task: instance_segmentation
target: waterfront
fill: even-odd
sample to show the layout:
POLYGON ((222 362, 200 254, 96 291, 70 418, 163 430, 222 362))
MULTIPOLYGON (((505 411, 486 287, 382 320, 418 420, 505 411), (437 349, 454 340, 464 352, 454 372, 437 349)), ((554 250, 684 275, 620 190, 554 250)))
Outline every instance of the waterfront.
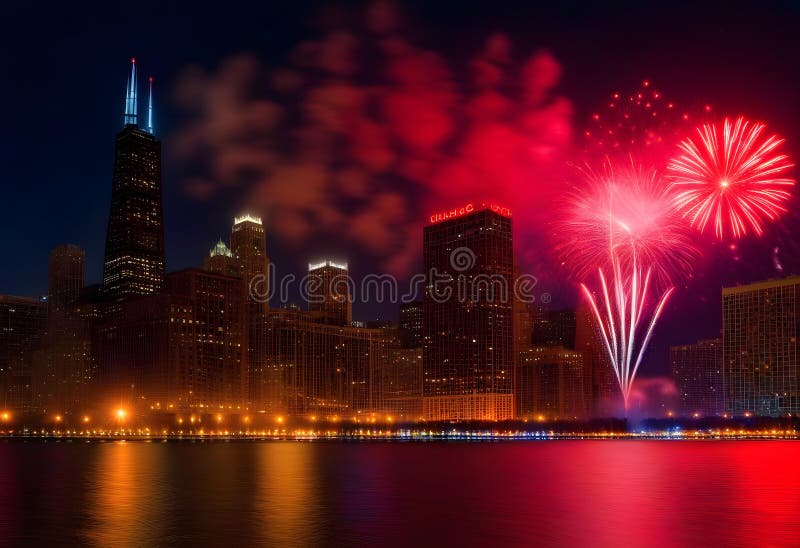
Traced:
POLYGON ((797 467, 800 443, 788 441, 576 441, 468 443, 460 442, 294 442, 156 441, 148 442, 5 440, 0 445, 0 538, 15 544, 88 544, 97 546, 220 545, 237 538, 240 545, 407 544, 538 544, 652 546, 689 545, 792 545, 800 534, 800 472, 797 467))

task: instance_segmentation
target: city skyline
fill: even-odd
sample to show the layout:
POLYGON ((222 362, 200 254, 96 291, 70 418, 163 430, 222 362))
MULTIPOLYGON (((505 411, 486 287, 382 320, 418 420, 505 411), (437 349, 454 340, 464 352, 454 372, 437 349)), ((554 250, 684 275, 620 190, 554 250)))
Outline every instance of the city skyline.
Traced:
MULTIPOLYGON (((201 50, 182 46, 159 52, 152 43, 140 44, 136 33, 123 30, 136 22, 135 18, 118 30, 118 35, 131 37, 124 46, 110 41, 111 49, 103 54, 103 63, 90 72, 66 58, 53 63, 61 74, 69 69, 79 75, 66 93, 78 95, 74 110, 85 122, 75 130, 85 135, 97 155, 73 154, 57 163, 66 170, 64 177, 42 174, 43 167, 23 168, 30 128, 12 112, 10 122, 24 155, 8 159, 10 180, 27 182, 13 185, 12 200, 20 205, 2 218, 4 231, 12 233, 27 223, 20 212, 45 207, 66 238, 87 250, 87 280, 99 282, 102 247, 98 227, 104 225, 107 192, 109 136, 117 127, 121 92, 129 73, 120 65, 136 54, 143 68, 140 85, 150 73, 154 75, 155 133, 170 146, 182 132, 184 112, 174 100, 185 64, 198 62, 211 77, 231 50, 212 41, 201 50), (53 188, 54 199, 44 202, 29 189, 65 178, 82 182, 71 191, 87 204, 87 214, 78 220, 68 220, 58 204, 65 203, 61 188, 53 188), (98 108, 86 106, 85 97, 92 95, 98 108)), ((470 55, 475 57, 494 32, 506 33, 517 65, 544 46, 556 59, 562 75, 557 94, 571 101, 574 111, 570 123, 573 143, 579 143, 580 130, 610 92, 634 88, 643 78, 651 78, 664 94, 685 105, 708 100, 716 113, 735 114, 746 111, 766 120, 795 147, 793 102, 780 97, 787 91, 777 86, 769 90, 774 107, 759 100, 762 90, 746 82, 742 71, 729 70, 732 53, 708 46, 700 31, 712 19, 731 34, 741 29, 734 9, 721 10, 703 9, 689 22, 691 38, 726 75, 725 95, 719 92, 721 80, 699 75, 677 79, 673 76, 700 71, 679 48, 681 59, 665 60, 657 71, 621 52, 615 54, 617 62, 599 78, 577 51, 547 28, 545 24, 568 26, 569 12, 544 7, 530 39, 502 15, 510 9, 499 5, 494 30, 463 30, 475 45, 470 55), (694 82, 691 91, 682 83, 685 79, 694 82)), ((778 227, 768 234, 769 243, 763 246, 743 241, 733 253, 721 245, 710 247, 710 253, 720 258, 711 269, 695 277, 667 308, 663 329, 655 333, 649 371, 668 374, 668 347, 719 336, 720 319, 705 310, 715 310, 721 302, 718 287, 774 277, 783 273, 798 272, 789 226, 784 235, 778 227), (698 319, 686 322, 679 319, 686 316, 698 319)), ((246 196, 233 191, 211 200, 200 200, 186 195, 186 168, 167 152, 165 163, 166 250, 169 270, 199 265, 199 258, 226 231, 230 218, 250 209, 246 196)), ((321 257, 347 257, 352 274, 360 279, 383 261, 362 242, 351 242, 348 235, 338 239, 335 234, 305 239, 301 247, 276 233, 270 255, 282 271, 302 274, 306 262, 321 257)), ((43 294, 47 285, 43 274, 49 250, 60 242, 32 226, 29 242, 16 261, 18 267, 0 272, 1 291, 16 294, 43 294)), ((457 72, 470 63, 432 33, 445 8, 415 6, 400 10, 398 34, 422 50, 435 52, 457 72), (409 29, 411 21, 425 21, 415 32, 409 29)), ((276 35, 271 45, 260 45, 252 27, 246 27, 240 50, 253 51, 262 64, 283 65, 287 55, 306 35, 301 14, 288 15, 293 23, 276 35)), ((560 271, 535 258, 531 263, 521 265, 540 279, 541 287, 554 296, 556 308, 574 308, 578 302, 573 290, 558 282, 560 271)), ((755 58, 768 59, 761 72, 772 75, 780 66, 792 66, 792 48, 772 47, 785 38, 777 31, 766 56, 757 53, 768 45, 757 40, 737 47, 746 48, 745 63, 755 58)), ((434 210, 462 203, 456 198, 431 206, 421 203, 405 204, 403 213, 420 227, 434 210)), ((655 54, 668 48, 669 38, 662 29, 680 15, 680 5, 663 13, 664 24, 648 29, 660 45, 651 47, 655 54)), ((354 314, 357 319, 394 318, 395 310, 375 304, 355 302, 354 314)), ((323 30, 312 32, 320 39, 343 25, 352 30, 363 13, 344 24, 334 17, 323 30)), ((170 15, 156 23, 159 39, 174 41, 167 31, 170 15)), ((621 42, 642 32, 617 21, 621 42)), ((278 221, 273 212, 253 210, 270 226, 278 221)), ((632 5, 606 16, 614 21, 625 11, 635 18, 637 8, 632 5)), ((203 9, 189 15, 200 25, 211 24, 203 9)), ((480 7, 467 4, 459 17, 467 18, 480 7)), ((75 38, 76 54, 88 51, 88 45, 75 38)), ((358 216, 350 215, 342 224, 347 233, 358 216)), ((29 68, 14 66, 14 73, 30 74, 29 68)), ((599 17, 596 10, 576 17, 599 17)), ((459 77, 453 81, 462 89, 465 80, 459 77)), ((53 146, 54 154, 62 154, 63 146, 53 146)), ((595 29, 599 40, 611 40, 595 29)), ((408 272, 420 271, 420 262, 408 272)), ((43 101, 44 113, 52 106, 43 101)), ((769 18, 768 9, 758 17, 769 18)))

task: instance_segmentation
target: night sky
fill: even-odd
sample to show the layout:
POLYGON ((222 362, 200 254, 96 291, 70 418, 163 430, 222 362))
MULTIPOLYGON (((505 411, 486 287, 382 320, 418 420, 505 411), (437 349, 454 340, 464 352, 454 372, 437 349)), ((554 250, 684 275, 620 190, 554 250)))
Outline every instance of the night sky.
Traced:
MULTIPOLYGON (((800 6, 790 2, 716 3, 671 2, 652 7, 643 2, 605 6, 568 2, 511 2, 327 3, 295 2, 172 6, 143 2, 114 5, 5 8, 1 44, 3 125, 0 159, 3 195, 0 229, 7 243, 0 275, 0 293, 36 295, 46 293, 48 251, 60 243, 75 243, 87 249, 87 281, 99 282, 110 195, 114 136, 121 127, 129 58, 136 56, 142 83, 150 73, 156 79, 156 134, 164 142, 164 198, 168 271, 198 265, 219 236, 228 239, 232 217, 248 208, 266 218, 269 254, 279 273, 302 274, 308 261, 327 256, 349 260, 355 278, 370 272, 391 272, 403 278, 421 270, 421 228, 432 210, 484 198, 510 202, 517 225, 517 244, 524 269, 539 277, 541 291, 553 294, 553 306, 573 306, 576 293, 552 258, 548 212, 571 175, 563 166, 579 159, 584 127, 613 91, 632 92, 644 78, 686 110, 709 104, 718 116, 746 114, 787 139, 787 153, 800 158, 800 6), (517 148, 533 151, 534 158, 517 159, 517 148), (530 122, 536 128, 519 139, 521 125, 530 122)), ((703 257, 670 306, 655 337, 644 375, 665 372, 667 346, 720 335, 720 287, 799 272, 796 199, 791 212, 759 239, 744 239, 733 253, 726 244, 703 243, 703 257)), ((355 303, 354 317, 361 320, 396 316, 395 305, 355 303)))

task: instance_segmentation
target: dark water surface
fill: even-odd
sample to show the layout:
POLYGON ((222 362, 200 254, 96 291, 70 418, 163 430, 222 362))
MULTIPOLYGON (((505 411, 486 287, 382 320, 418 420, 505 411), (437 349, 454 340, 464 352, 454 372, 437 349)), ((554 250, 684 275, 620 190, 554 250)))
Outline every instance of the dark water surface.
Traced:
POLYGON ((569 545, 573 546, 800 545, 800 442, 780 441, 743 442, 575 441, 483 443, 191 442, 33 442, 0 441, 0 542, 5 545, 87 544, 96 546, 317 545, 366 544, 397 545, 569 545))

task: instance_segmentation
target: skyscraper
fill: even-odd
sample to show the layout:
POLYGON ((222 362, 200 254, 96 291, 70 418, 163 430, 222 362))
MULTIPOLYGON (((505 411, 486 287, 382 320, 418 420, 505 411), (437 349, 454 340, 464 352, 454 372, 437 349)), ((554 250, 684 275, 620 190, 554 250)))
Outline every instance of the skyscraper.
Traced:
POLYGON ((256 296, 254 292, 265 296, 268 292, 268 282, 267 277, 269 261, 266 251, 266 235, 261 218, 245 214, 234 219, 231 235, 231 251, 239 262, 240 271, 252 301, 256 296))
POLYGON ((727 411, 735 414, 746 413, 767 416, 777 416, 800 413, 800 357, 798 353, 800 289, 800 275, 782 279, 765 281, 742 286, 723 288, 723 386, 727 411))
MULTIPOLYGON (((247 383, 254 386, 257 381, 256 377, 266 366, 265 358, 266 348, 266 326, 268 309, 269 283, 269 260, 266 250, 266 233, 261 218, 246 213, 234 219, 231 234, 231 251, 237 263, 238 276, 242 278, 243 297, 247 305, 247 329, 242 342, 248 353, 247 360, 248 366, 247 383)), ((252 402, 257 395, 248 387, 248 399, 252 402)), ((217 258, 216 263, 230 263, 225 259, 217 258)), ((220 247, 219 252, 225 253, 220 247)))
POLYGON ((685 416, 698 414, 706 416, 713 416, 724 412, 722 369, 722 339, 716 339, 699 341, 691 345, 674 346, 670 348, 670 361, 673 375, 679 394, 680 413, 685 416))
POLYGON ((491 206, 478 207, 471 205, 432 216, 430 225, 424 228, 423 239, 424 266, 427 278, 424 301, 423 344, 424 392, 423 405, 424 416, 429 420, 503 420, 513 418, 513 275, 512 224, 508 210, 491 206))
POLYGON ((347 263, 339 263, 329 260, 325 260, 317 263, 310 263, 308 273, 309 280, 308 289, 308 306, 311 317, 317 322, 326 324, 343 326, 352 324, 352 306, 347 263))
POLYGON ((39 299, 6 295, 0 295, 0 392, 0 407, 20 412, 29 412, 31 407, 31 373, 34 353, 39 348, 46 327, 47 309, 46 302, 39 299))
POLYGON ((88 400, 88 390, 92 372, 91 347, 91 333, 87 320, 76 310, 84 287, 85 271, 85 251, 78 246, 67 244, 55 248, 51 251, 49 263, 48 306, 47 332, 44 339, 44 350, 37 360, 33 373, 33 398, 35 406, 45 411, 69 412, 77 409, 88 400))
MULTIPOLYGON (((154 135, 138 126, 137 109, 137 78, 136 63, 133 59, 126 97, 125 125, 116 138, 112 194, 105 246, 103 278, 103 289, 108 300, 117 301, 131 295, 144 295, 156 292, 162 288, 164 275, 164 246, 161 167, 161 144, 154 135)), ((152 112, 152 93, 149 111, 152 112)))
POLYGON ((75 245, 67 244, 56 247, 51 251, 49 259, 48 284, 48 312, 51 323, 65 313, 68 306, 78 300, 85 283, 85 250, 75 245))
POLYGON ((403 348, 421 348, 423 336, 423 304, 420 300, 407 303, 402 303, 399 308, 399 321, 400 343, 403 348))

